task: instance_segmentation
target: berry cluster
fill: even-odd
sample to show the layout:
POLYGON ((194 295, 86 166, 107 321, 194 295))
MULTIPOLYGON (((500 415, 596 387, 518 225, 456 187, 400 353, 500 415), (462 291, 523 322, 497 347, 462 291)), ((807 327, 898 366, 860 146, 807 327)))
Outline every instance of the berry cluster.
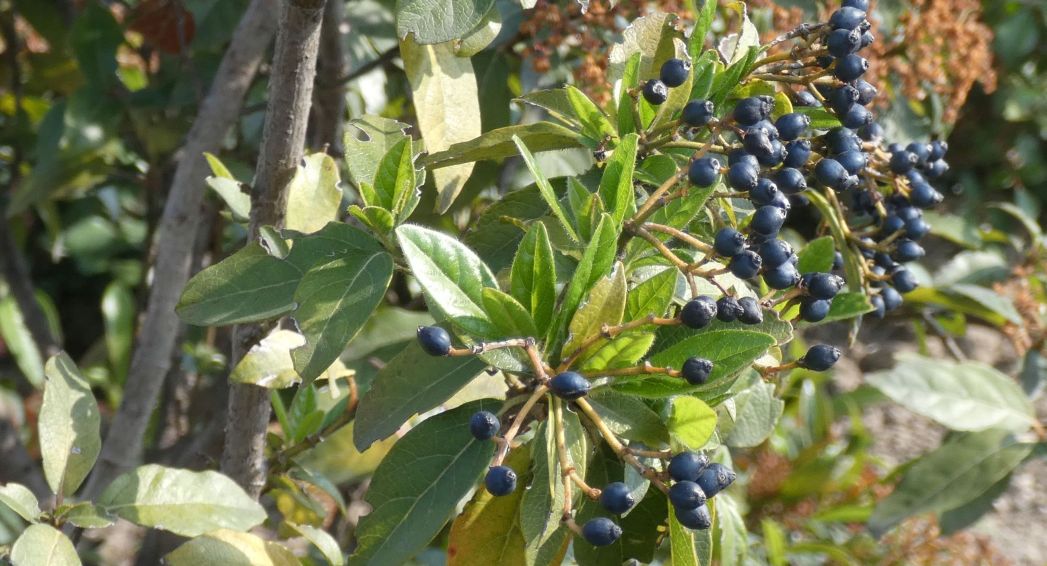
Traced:
POLYGON ((691 452, 682 452, 672 457, 668 465, 668 474, 674 482, 669 491, 668 495, 676 517, 680 524, 688 528, 698 530, 708 529, 712 524, 706 501, 725 489, 733 483, 736 478, 735 472, 720 463, 710 463, 704 455, 691 452))
POLYGON ((667 100, 670 88, 679 87, 685 83, 692 67, 689 61, 678 59, 670 59, 663 64, 660 70, 660 78, 647 81, 644 85, 642 91, 645 100, 652 105, 660 105, 667 100))

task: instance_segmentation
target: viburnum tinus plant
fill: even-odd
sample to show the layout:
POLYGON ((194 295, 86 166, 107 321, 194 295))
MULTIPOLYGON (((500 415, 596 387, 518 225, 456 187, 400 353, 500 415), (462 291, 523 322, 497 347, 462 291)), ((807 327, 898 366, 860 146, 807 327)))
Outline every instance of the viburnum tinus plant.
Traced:
MULTIPOLYGON (((705 2, 688 34, 666 15, 637 19, 610 53, 615 96, 602 108, 574 86, 527 93, 519 101, 544 112, 544 120, 496 129, 430 154, 394 120, 358 119, 346 141, 346 165, 358 194, 348 222, 331 222, 314 231, 262 229, 262 238, 192 279, 181 300, 179 314, 192 324, 217 325, 273 320, 289 315, 293 323, 267 337, 240 362, 294 370, 241 373, 247 381, 270 387, 325 380, 335 388, 339 355, 381 304, 394 278, 423 296, 434 323, 418 327, 417 339, 378 370, 358 399, 355 381, 342 413, 277 408, 292 440, 274 446, 273 477, 292 469, 303 442, 352 421, 355 446, 362 451, 414 423, 383 459, 365 497, 373 510, 359 521, 353 559, 362 564, 402 564, 422 549, 453 519, 447 547, 454 562, 466 564, 501 563, 489 540, 522 553, 528 563, 557 564, 571 547, 577 561, 596 564, 668 555, 675 564, 707 563, 722 527, 717 516, 738 515, 739 502, 717 503, 738 478, 727 446, 735 433, 758 443, 770 435, 782 410, 775 385, 792 370, 828 371, 842 355, 838 348, 820 343, 797 353, 788 347, 798 326, 850 320, 853 338, 864 316, 884 317, 918 286, 906 264, 925 255, 918 241, 930 231, 921 213, 943 200, 931 182, 947 170, 944 142, 889 143, 868 107, 878 90, 862 78, 869 65, 860 52, 873 42, 863 0, 847 0, 826 22, 804 25, 763 46, 741 7, 738 30, 706 50, 716 2, 705 2), (411 221, 425 177, 472 162, 520 158, 535 183, 497 198, 460 237, 411 221), (587 150, 596 165, 580 176, 547 178, 533 153, 571 148, 587 150), (424 418, 478 379, 485 396, 424 418), (806 240, 781 237, 786 226, 806 240), (290 350, 288 361, 267 355, 290 350)), ((418 64, 410 38, 402 44, 409 76, 418 64)), ((441 189, 437 206, 445 211, 457 193, 441 189)))

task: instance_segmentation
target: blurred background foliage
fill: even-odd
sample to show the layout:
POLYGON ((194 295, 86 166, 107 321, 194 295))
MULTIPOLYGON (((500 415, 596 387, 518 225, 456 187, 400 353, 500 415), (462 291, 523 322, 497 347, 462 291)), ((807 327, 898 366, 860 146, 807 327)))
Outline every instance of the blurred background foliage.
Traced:
MULTIPOLYGON (((182 141, 247 1, 243 0, 0 0, 0 204, 5 255, 24 258, 48 323, 91 380, 109 412, 119 403, 148 276, 149 248, 182 141)), ((959 197, 946 200, 955 216, 938 215, 932 224, 942 243, 922 280, 940 283, 906 309, 907 318, 872 326, 860 337, 870 342, 896 334, 928 351, 927 334, 976 348, 990 346, 966 338, 970 323, 995 328, 1014 356, 1006 370, 1025 364, 1029 388, 1041 382, 1042 317, 1044 264, 1039 229, 1047 199, 1047 41, 1047 3, 1035 0, 874 0, 878 52, 871 63, 882 87, 878 106, 891 136, 906 139, 944 138, 951 144, 946 185, 959 197), (962 282, 992 285, 1011 310, 984 297, 949 295, 948 285, 962 282)), ((804 563, 804 556, 844 554, 863 563, 1001 563, 1000 549, 973 535, 936 536, 965 524, 915 519, 879 545, 861 529, 873 501, 890 491, 885 465, 869 449, 877 440, 860 419, 862 409, 883 399, 861 386, 846 391, 823 376, 797 371, 786 388, 784 417, 773 439, 736 458, 750 479, 746 526, 769 564, 804 563)), ((601 1, 541 0, 529 11, 508 0, 496 0, 501 26, 491 46, 473 56, 484 131, 526 119, 530 110, 510 103, 515 95, 572 82, 598 101, 609 96, 607 52, 631 20, 654 9, 678 14, 687 25, 690 3, 673 0, 611 4, 601 1)), ((346 1, 343 42, 349 76, 318 76, 318 85, 344 89, 348 119, 370 113, 416 124, 398 50, 391 0, 346 1)), ((32 453, 35 449, 29 433, 40 400, 41 365, 6 283, 0 281, 0 417, 19 426, 32 453)), ((376 446, 363 455, 349 452, 351 427, 309 456, 352 503, 387 446, 376 446)), ((265 68, 249 93, 237 125, 224 142, 220 158, 238 179, 249 179, 260 139, 266 86, 265 68)), ((364 388, 375 370, 367 361, 399 350, 424 315, 396 310, 383 328, 368 328, 343 358, 364 388)), ((511 160, 505 164, 479 163, 450 214, 424 221, 459 227, 486 204, 483 194, 526 185, 527 175, 511 160)), ((194 376, 193 391, 205 394, 223 381, 227 335, 190 328, 177 372, 194 376)), ((802 0, 752 0, 749 13, 765 40, 829 13, 835 4, 802 0)), ((237 248, 244 235, 237 223, 225 221, 217 196, 210 201, 193 261, 202 266, 237 248)), ((190 403, 171 387, 155 420, 151 449, 159 453, 198 430, 199 421, 179 422, 176 409, 190 403)), ((583 172, 590 165, 587 155, 565 152, 541 156, 549 177, 583 172)), ((279 508, 302 512, 301 493, 290 487, 279 508)), ((339 154, 340 140, 312 140, 311 146, 339 154)), ((355 518, 351 507, 339 530, 347 537, 355 518)), ((732 16, 726 10, 716 27, 726 30, 732 16)), ((416 216, 432 215, 433 204, 424 202, 416 216)))

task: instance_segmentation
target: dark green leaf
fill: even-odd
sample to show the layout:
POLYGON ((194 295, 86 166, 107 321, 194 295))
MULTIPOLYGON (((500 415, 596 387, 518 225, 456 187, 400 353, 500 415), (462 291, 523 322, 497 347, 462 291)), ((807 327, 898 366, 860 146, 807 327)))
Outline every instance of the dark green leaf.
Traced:
POLYGON ((582 358, 581 369, 592 371, 623 368, 633 366, 647 354, 655 340, 655 334, 651 332, 633 331, 621 334, 610 340, 601 341, 588 351, 582 358))
POLYGON ((430 154, 421 159, 420 163, 426 167, 437 168, 483 160, 498 160, 519 154, 512 138, 517 137, 533 152, 537 152, 584 147, 580 134, 561 125, 549 122, 536 122, 531 124, 507 126, 487 132, 473 140, 451 145, 448 149, 430 154))
POLYGON ((811 241, 798 252, 797 270, 801 273, 820 272, 830 272, 834 260, 835 250, 835 245, 832 237, 826 236, 811 241))
MULTIPOLYGON (((705 43, 705 39, 711 27, 716 15, 717 0, 695 0, 695 25, 689 38, 688 43, 688 50, 692 62, 696 63, 703 48, 705 43)), ((697 69, 697 64, 693 66, 697 69)))
POLYGON ((636 205, 633 178, 638 142, 638 134, 626 134, 621 140, 605 167, 600 183, 599 194, 604 204, 617 225, 621 225, 625 218, 634 213, 636 205))
POLYGON ((625 311, 624 320, 629 321, 638 319, 649 315, 664 316, 671 302, 675 292, 678 272, 675 268, 667 268, 662 271, 638 284, 629 293, 625 311))
POLYGON ((545 225, 540 222, 533 222, 517 250, 512 266, 510 278, 510 288, 512 296, 524 306, 530 313, 538 330, 543 333, 547 332, 554 313, 556 298, 556 272, 553 252, 545 225))
POLYGON ((669 439, 669 432, 659 415, 638 398, 621 394, 604 387, 593 392, 588 398, 590 403, 612 431, 626 439, 645 443, 650 446, 655 447, 668 443, 669 439))
POLYGON ((723 443, 731 447, 755 447, 767 439, 774 430, 784 410, 784 402, 775 396, 775 386, 755 377, 749 386, 733 396, 734 409, 732 418, 727 411, 719 411, 721 417, 719 430, 723 443))
POLYGON ((484 288, 483 293, 483 301, 484 307, 490 319, 505 338, 537 337, 538 332, 529 312, 517 301, 512 296, 493 288, 484 288))
POLYGON ((513 140, 524 162, 534 179, 541 195, 552 212, 572 240, 579 241, 578 237, 573 228, 571 223, 564 212, 559 202, 552 186, 539 168, 530 151, 521 139, 514 135, 513 140))
POLYGON ((852 319, 860 315, 872 312, 874 308, 869 301, 867 296, 863 293, 857 292, 844 292, 837 295, 833 299, 829 313, 820 323, 826 323, 835 321, 852 319))
POLYGON ((826 130, 842 126, 836 115, 822 107, 795 107, 794 111, 807 115, 811 121, 810 127, 813 129, 826 130))
POLYGON ((960 506, 941 513, 939 520, 939 526, 943 536, 949 536, 974 524, 987 513, 993 510, 995 500, 1008 490, 1012 475, 1007 475, 978 497, 960 506))

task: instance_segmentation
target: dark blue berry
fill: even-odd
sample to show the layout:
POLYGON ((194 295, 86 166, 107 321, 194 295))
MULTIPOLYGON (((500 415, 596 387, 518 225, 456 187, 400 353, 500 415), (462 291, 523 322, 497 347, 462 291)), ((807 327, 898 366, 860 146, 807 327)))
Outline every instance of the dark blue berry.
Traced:
POLYGON ((668 494, 670 502, 678 509, 682 509, 687 510, 694 509, 704 504, 706 500, 706 495, 698 484, 692 481, 678 481, 671 486, 668 494))
POLYGON ((742 309, 742 313, 737 319, 744 324, 751 325, 763 323, 763 313, 757 300, 752 297, 742 297, 738 302, 742 309))
POLYGON ((873 115, 869 110, 862 106, 855 104, 844 115, 840 116, 841 123, 846 127, 854 129, 858 129, 871 123, 873 119, 873 115))
POLYGON ((787 167, 799 168, 804 166, 807 162, 811 154, 811 144, 809 140, 804 139, 802 140, 795 140, 787 143, 785 146, 786 155, 783 164, 787 167))
POLYGON ((800 279, 800 274, 792 263, 786 262, 774 268, 764 272, 763 277, 766 284, 772 289, 781 290, 790 288, 796 285, 800 279))
MULTIPOLYGON (((871 305, 873 308, 872 314, 879 319, 883 319, 885 315, 886 311, 884 302, 881 295, 873 295, 869 300, 871 305)), ((888 287, 884 287, 885 290, 888 287)))
POLYGON ((792 246, 784 240, 778 239, 770 239, 763 243, 759 249, 759 253, 763 261, 763 266, 767 269, 773 269, 788 262, 793 254, 792 246))
POLYGON ((936 161, 943 158, 948 150, 948 144, 944 141, 940 140, 931 141, 931 150, 928 157, 929 161, 936 161))
POLYGON ((566 371, 555 376, 549 380, 548 385, 552 392, 563 399, 572 400, 580 398, 586 395, 592 385, 580 374, 573 371, 566 371))
POLYGON ((875 35, 871 31, 867 30, 863 30, 861 41, 861 48, 863 49, 867 47, 875 42, 875 35))
POLYGON ((837 10, 830 16, 829 23, 832 29, 845 29, 849 30, 858 28, 866 18, 866 11, 846 6, 837 10))
POLYGON ((926 168, 926 173, 929 178, 936 179, 945 174, 949 169, 948 163, 942 159, 929 162, 926 168))
POLYGON ((785 222, 786 216, 785 212, 779 208, 774 206, 762 206, 753 213, 749 226, 751 231, 761 236, 768 237, 776 236, 785 222))
POLYGON ((683 364, 680 371, 682 377, 689 383, 693 385, 702 385, 707 382, 713 370, 714 366, 713 362, 705 358, 693 357, 689 357, 683 364))
POLYGON ((739 148, 731 151, 728 155, 728 166, 732 166, 738 163, 746 163, 757 169, 759 169, 760 164, 757 158, 747 152, 743 149, 739 148))
POLYGON ((804 285, 809 296, 815 299, 827 300, 831 300, 838 294, 845 284, 844 279, 837 275, 826 273, 808 273, 803 276, 804 285))
POLYGON ((851 108, 857 104, 860 94, 854 86, 848 85, 844 85, 831 91, 828 97, 828 102, 835 113, 840 116, 846 114, 851 108))
POLYGON ((913 183, 910 193, 910 200, 913 205, 920 208, 930 208, 940 203, 944 197, 936 190, 932 186, 925 182, 913 183))
POLYGON ((892 273, 891 277, 891 281, 895 289, 902 294, 908 293, 916 289, 918 285, 915 275, 910 271, 903 268, 899 268, 892 273))
POLYGON ((756 156, 759 164, 765 167, 774 167, 782 163, 786 155, 786 152, 784 144, 777 140, 772 140, 770 143, 770 151, 766 153, 762 153, 756 156))
POLYGON ((488 411, 480 411, 473 414, 470 420, 470 431, 477 440, 488 440, 494 437, 500 428, 500 423, 498 417, 494 414, 488 411))
POLYGON ((680 311, 680 319, 682 324, 693 329, 700 329, 709 325, 716 316, 717 312, 717 308, 715 300, 707 296, 699 296, 689 301, 680 311))
POLYGON ((729 167, 727 176, 729 185, 733 188, 740 191, 749 191, 756 187, 759 176, 759 169, 746 162, 739 162, 729 167))
POLYGON ((773 149, 770 138, 766 130, 758 127, 751 127, 745 131, 743 137, 743 145, 746 151, 759 159, 761 155, 769 155, 773 149))
POLYGON ((827 300, 808 298, 804 298, 800 304, 800 318, 806 322, 815 323, 824 320, 829 313, 831 306, 831 302, 827 300))
POLYGON ((790 210, 792 206, 790 198, 786 194, 779 191, 775 196, 769 204, 782 210, 787 215, 790 210))
POLYGON ((772 203, 779 192, 775 183, 766 178, 760 178, 756 184, 758 185, 749 192, 749 199, 757 206, 764 206, 772 203))
POLYGON ((810 119, 807 115, 799 113, 789 113, 781 116, 775 123, 777 129, 782 140, 791 141, 800 137, 810 124, 810 119))
POLYGON ((855 54, 850 54, 837 60, 834 69, 834 76, 840 80, 846 82, 851 82, 861 77, 868 69, 868 61, 864 58, 855 54))
POLYGON ((724 227, 717 232, 714 239, 714 251, 719 255, 729 257, 741 252, 744 248, 745 244, 745 236, 733 228, 728 227, 724 227))
POLYGON ((823 138, 827 146, 832 154, 837 154, 853 150, 861 150, 861 140, 853 130, 847 128, 839 127, 828 131, 823 138))
POLYGON ((815 165, 815 176, 819 183, 830 188, 841 191, 849 175, 846 169, 837 161, 831 158, 823 158, 815 165))
POLYGON ((687 79, 691 68, 691 64, 689 60, 679 59, 674 58, 666 61, 662 66, 660 70, 660 79, 667 87, 677 87, 682 85, 687 79))
POLYGON ((741 307, 738 302, 734 297, 724 296, 717 301, 717 319, 723 322, 734 322, 741 314, 741 307))
POLYGON ((834 254, 834 258, 832 266, 832 271, 838 271, 843 268, 844 263, 844 259, 842 253, 837 250, 834 254))
POLYGON ((646 101, 652 105, 660 105, 666 101, 668 94, 668 86, 660 80, 653 79, 646 82, 643 88, 643 95, 646 101))
POLYGON ((702 454, 691 452, 682 452, 675 455, 670 459, 667 470, 671 478, 676 481, 696 481, 700 473, 708 464, 708 459, 702 454))
POLYGON ((613 544, 621 536, 622 532, 621 527, 608 518, 602 517, 598 517, 589 520, 582 526, 582 534, 584 539, 590 544, 597 547, 601 547, 613 544))
MULTIPOLYGON (((759 272, 762 264, 762 260, 759 255, 750 250, 746 250, 731 257, 728 267, 733 275, 741 279, 748 279, 756 276, 759 272)), ((766 208, 772 208, 775 210, 780 210, 774 207, 763 207, 766 208)))
POLYGON ((890 215, 886 217, 881 225, 881 232, 886 236, 888 236, 899 230, 904 229, 905 225, 905 220, 896 215, 890 215))
POLYGON ((831 368, 837 362, 841 355, 840 350, 833 346, 824 344, 820 344, 811 347, 807 352, 799 361, 799 365, 804 368, 814 371, 825 371, 831 368))
POLYGON ((907 237, 913 240, 921 240, 930 230, 930 225, 922 218, 917 217, 906 221, 905 226, 905 232, 907 237))
POLYGON ((873 122, 860 127, 857 133, 862 140, 871 142, 875 142, 883 138, 885 134, 883 127, 879 123, 873 122))
POLYGON ((826 45, 830 54, 835 57, 839 58, 855 52, 861 48, 862 33, 859 29, 855 28, 850 30, 844 29, 838 29, 829 33, 826 40, 826 45))
POLYGON ((710 528, 712 521, 707 506, 703 505, 693 509, 682 509, 678 507, 674 507, 674 513, 677 520, 681 525, 689 529, 696 530, 705 530, 710 528))
POLYGON ((851 150, 840 154, 834 157, 844 168, 848 173, 853 175, 857 174, 865 168, 867 164, 867 159, 866 154, 860 151, 855 151, 851 150))
POLYGON ((780 190, 787 195, 797 194, 803 191, 807 188, 806 180, 802 172, 795 168, 791 167, 783 167, 776 172, 775 177, 775 181, 780 190))
POLYGON ((494 496, 504 496, 510 494, 515 490, 517 481, 517 475, 512 469, 506 466, 494 466, 489 469, 485 478, 485 486, 488 492, 494 496))
POLYGON ((865 106, 872 102, 878 94, 878 91, 875 86, 863 80, 859 80, 854 83, 859 93, 858 104, 865 106))
POLYGON ((906 150, 917 156, 917 165, 922 167, 926 165, 930 157, 931 149, 930 144, 913 142, 906 146, 906 150))
POLYGON ((711 101, 699 99, 688 102, 682 110, 682 119, 688 125, 694 127, 699 127, 708 124, 715 116, 715 106, 711 101))
POLYGON ((736 122, 743 126, 751 126, 768 117, 773 109, 773 99, 768 96, 756 96, 743 99, 738 102, 733 112, 733 116, 736 122))
POLYGON ((840 3, 842 7, 848 7, 853 8, 867 12, 869 7, 869 0, 844 0, 840 3))
POLYGON ((719 160, 712 157, 703 157, 693 161, 690 165, 688 172, 688 178, 691 183, 697 186, 702 187, 710 186, 715 183, 718 178, 721 167, 719 160))
POLYGON ((886 286, 881 289, 880 294, 884 306, 884 310, 887 312, 893 311, 901 306, 903 302, 902 296, 893 287, 886 286))
POLYGON ((800 91, 795 93, 793 100, 793 105, 803 107, 818 107, 822 105, 814 95, 807 91, 800 91))
POLYGON ((417 338, 422 349, 431 356, 444 356, 449 353, 451 346, 451 339, 449 333, 444 328, 433 326, 425 326, 417 328, 417 338))
POLYGON ((621 482, 612 482, 604 487, 601 492, 600 501, 603 507, 611 513, 618 515, 625 513, 635 505, 635 499, 627 485, 621 482))
POLYGON ((924 249, 916 242, 906 238, 902 238, 896 242, 896 247, 893 256, 898 262, 904 263, 918 260, 925 255, 924 249))
POLYGON ((728 487, 735 481, 736 477, 735 472, 723 465, 718 463, 711 463, 702 470, 696 482, 705 494, 707 498, 711 498, 728 487))

